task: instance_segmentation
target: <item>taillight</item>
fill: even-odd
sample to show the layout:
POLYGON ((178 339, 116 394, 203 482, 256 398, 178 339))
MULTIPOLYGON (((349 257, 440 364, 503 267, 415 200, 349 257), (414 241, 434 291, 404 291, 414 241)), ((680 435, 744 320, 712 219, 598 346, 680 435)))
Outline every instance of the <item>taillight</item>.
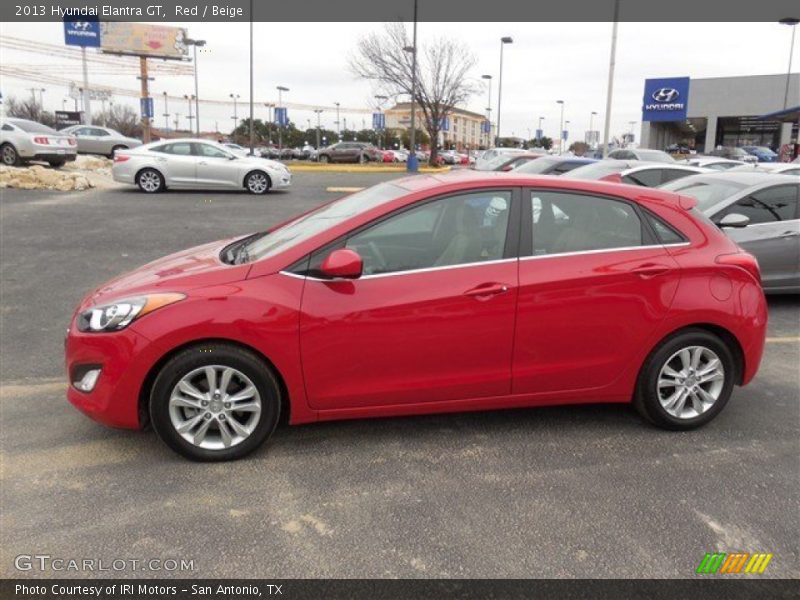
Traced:
POLYGON ((760 269, 757 259, 752 255, 746 252, 737 252, 739 253, 724 254, 717 256, 715 262, 718 264, 733 266, 741 268, 751 274, 759 283, 761 282, 760 269))
POLYGON ((600 180, 614 183, 622 183, 622 176, 618 173, 613 173, 611 174, 601 178, 600 180))
POLYGON ((114 154, 113 161, 115 163, 119 163, 124 162, 130 159, 130 156, 124 155, 118 152, 114 154))
POLYGON ((34 143, 45 145, 49 145, 49 139, 46 137, 38 136, 33 138, 34 143))

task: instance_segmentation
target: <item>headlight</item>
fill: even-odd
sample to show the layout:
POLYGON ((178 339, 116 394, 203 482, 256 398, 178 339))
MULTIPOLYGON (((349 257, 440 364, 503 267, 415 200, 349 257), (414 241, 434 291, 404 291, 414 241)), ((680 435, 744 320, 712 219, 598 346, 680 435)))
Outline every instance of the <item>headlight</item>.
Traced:
POLYGON ((120 300, 113 303, 90 308, 79 315, 77 322, 77 329, 82 332, 104 332, 121 330, 137 319, 159 308, 186 298, 185 294, 175 293, 164 293, 162 294, 152 294, 120 300))

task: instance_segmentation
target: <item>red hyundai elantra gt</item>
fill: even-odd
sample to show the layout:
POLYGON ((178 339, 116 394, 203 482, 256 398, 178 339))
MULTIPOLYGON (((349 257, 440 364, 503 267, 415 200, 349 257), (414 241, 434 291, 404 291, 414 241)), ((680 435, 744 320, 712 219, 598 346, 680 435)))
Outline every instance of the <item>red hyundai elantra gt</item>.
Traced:
POLYGON ((336 419, 596 402, 633 403, 645 418, 661 427, 683 430, 706 424, 725 407, 734 386, 747 384, 757 371, 764 347, 767 314, 757 263, 693 208, 694 199, 634 186, 499 173, 462 172, 443 176, 419 176, 384 183, 328 204, 265 233, 207 244, 154 262, 103 285, 81 302, 69 327, 65 350, 70 402, 94 419, 112 426, 138 429, 149 423, 172 449, 193 460, 222 460, 242 457, 264 443, 284 413, 293 424, 336 419))

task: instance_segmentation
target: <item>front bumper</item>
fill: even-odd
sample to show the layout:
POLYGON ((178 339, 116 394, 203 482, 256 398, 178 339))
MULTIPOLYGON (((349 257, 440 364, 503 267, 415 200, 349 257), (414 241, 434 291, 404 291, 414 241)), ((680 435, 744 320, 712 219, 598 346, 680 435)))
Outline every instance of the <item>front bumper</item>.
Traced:
POLYGON ((155 358, 151 356, 152 345, 148 339, 129 328, 111 333, 82 333, 76 330, 74 324, 67 333, 65 344, 65 359, 68 382, 67 398, 75 407, 94 420, 109 426, 130 429, 139 429, 142 425, 139 413, 139 394, 143 383, 155 358), (88 392, 78 391, 73 382, 88 365, 101 368, 101 372, 93 389, 88 392))
POLYGON ((284 172, 278 172, 271 175, 272 185, 273 189, 280 189, 287 188, 291 186, 291 181, 292 177, 290 172, 282 173, 284 172))

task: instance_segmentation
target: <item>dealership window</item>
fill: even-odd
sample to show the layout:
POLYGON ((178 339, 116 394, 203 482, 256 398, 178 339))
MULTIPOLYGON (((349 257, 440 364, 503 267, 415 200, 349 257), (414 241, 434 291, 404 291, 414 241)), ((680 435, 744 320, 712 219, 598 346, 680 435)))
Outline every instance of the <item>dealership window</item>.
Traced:
POLYGON ((742 199, 715 215, 714 221, 719 222, 725 215, 735 213, 749 217, 751 224, 767 223, 797 219, 799 185, 783 185, 769 188, 752 194, 742 199))
POLYGON ((433 201, 392 216, 348 238, 346 246, 358 252, 364 263, 364 275, 382 274, 495 260, 503 257, 512 192, 491 190, 451 196, 433 201))
POLYGON ((533 255, 538 256, 639 246, 643 244, 643 231, 642 224, 635 210, 630 204, 620 201, 575 193, 553 192, 532 192, 531 205, 533 220, 533 255))

